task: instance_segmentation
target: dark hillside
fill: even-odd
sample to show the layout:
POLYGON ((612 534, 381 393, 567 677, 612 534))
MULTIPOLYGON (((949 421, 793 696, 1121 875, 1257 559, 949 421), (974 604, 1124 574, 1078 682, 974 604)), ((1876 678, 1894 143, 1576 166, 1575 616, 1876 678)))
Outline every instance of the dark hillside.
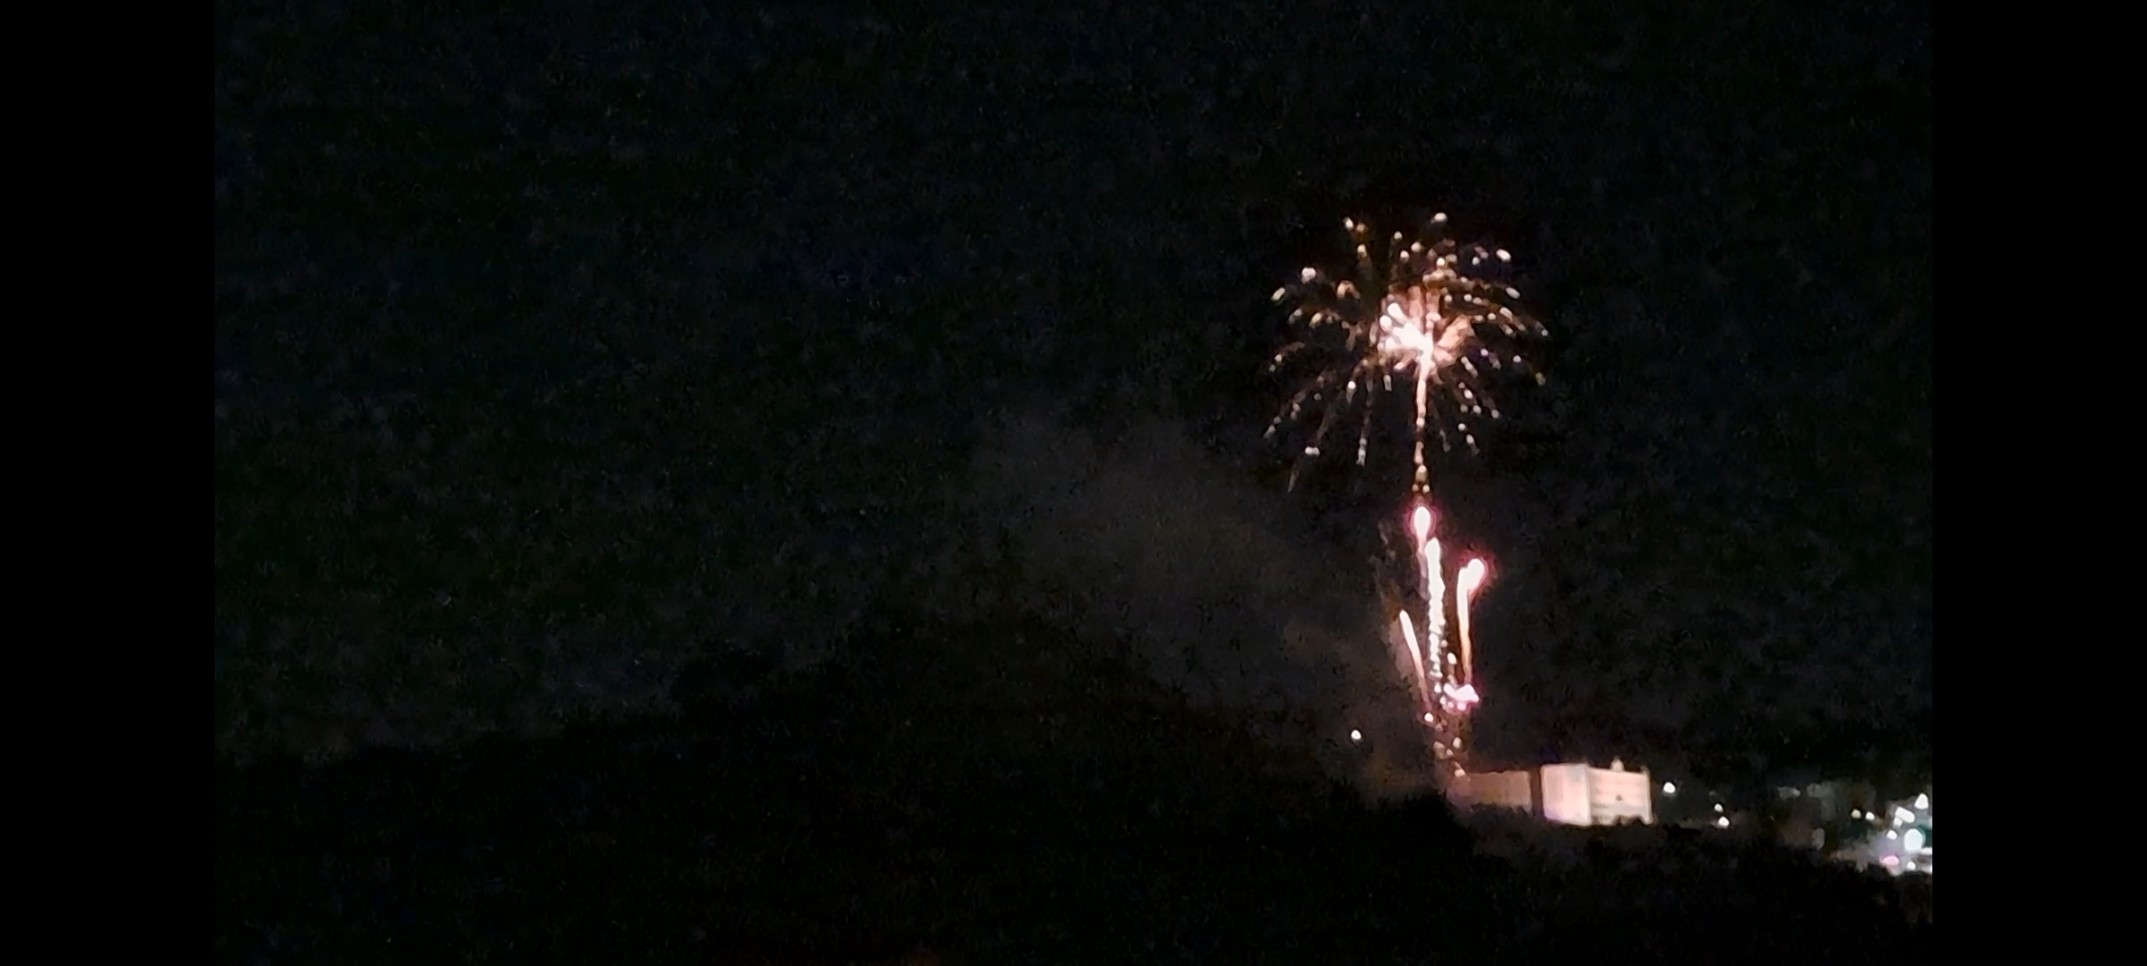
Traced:
POLYGON ((951 654, 1020 636, 1038 654, 1065 642, 1033 628, 921 628, 878 641, 886 657, 839 681, 804 673, 755 704, 713 717, 581 727, 551 741, 485 741, 454 754, 369 753, 328 769, 270 766, 218 776, 217 947, 223 962, 489 961, 890 963, 921 947, 949 962, 1524 962, 1587 942, 1614 942, 1624 962, 1719 962, 1727 949, 1816 949, 1831 962, 1889 961, 1912 937, 1854 876, 1767 858, 1664 861, 1644 852, 1583 848, 1572 868, 1487 852, 1436 802, 1376 806, 1134 678, 1054 674, 1043 661, 1009 661, 987 675, 902 672, 910 646, 951 654))

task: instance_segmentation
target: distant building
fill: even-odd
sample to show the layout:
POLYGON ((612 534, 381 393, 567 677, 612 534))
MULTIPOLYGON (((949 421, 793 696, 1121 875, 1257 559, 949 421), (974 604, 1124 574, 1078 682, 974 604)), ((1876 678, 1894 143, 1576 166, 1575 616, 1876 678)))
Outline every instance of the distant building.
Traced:
POLYGON ((1507 772, 1465 773, 1455 777, 1455 800, 1461 804, 1478 807, 1507 808, 1537 814, 1535 785, 1541 780, 1535 771, 1505 771, 1507 772))
POLYGON ((1835 779, 1799 781, 1795 783, 1778 785, 1774 793, 1785 814, 1816 824, 1830 824, 1851 820, 1852 813, 1873 811, 1880 806, 1881 798, 1875 786, 1868 782, 1835 779))
POLYGON ((1552 764, 1534 770, 1462 774, 1453 784, 1453 798, 1464 807, 1510 808, 1567 825, 1607 825, 1622 822, 1654 823, 1653 786, 1647 770, 1627 770, 1621 761, 1613 761, 1610 768, 1597 768, 1585 763, 1552 764))
POLYGON ((1876 787, 1869 782, 1843 779, 1817 779, 1810 774, 1777 776, 1774 794, 1776 800, 1769 811, 1779 837, 1787 845, 1825 850, 1836 848, 1846 838, 1854 838, 1858 827, 1875 822, 1884 803, 1876 787))

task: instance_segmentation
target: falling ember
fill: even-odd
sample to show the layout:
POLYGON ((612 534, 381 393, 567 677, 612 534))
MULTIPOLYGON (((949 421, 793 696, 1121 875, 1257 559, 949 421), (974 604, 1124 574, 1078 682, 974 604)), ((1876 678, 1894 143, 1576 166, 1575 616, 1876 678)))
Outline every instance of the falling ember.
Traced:
POLYGON ((1409 398, 1415 491, 1428 492, 1430 481, 1425 450, 1426 436, 1435 434, 1444 450, 1456 441, 1475 449, 1474 420, 1500 417, 1486 383, 1495 375, 1511 371, 1532 374, 1517 346, 1522 340, 1546 336, 1545 328, 1513 306, 1519 290, 1486 277, 1511 260, 1510 252, 1459 244, 1444 236, 1445 215, 1436 215, 1414 241, 1399 232, 1380 240, 1367 224, 1353 219, 1343 221, 1356 261, 1353 278, 1337 278, 1315 267, 1305 267, 1294 282, 1275 290, 1272 301, 1294 303, 1289 318, 1299 336, 1271 361, 1277 371, 1301 362, 1310 370, 1268 428, 1271 437, 1290 424, 1308 426, 1299 466, 1323 453, 1323 441, 1353 423, 1357 465, 1365 466, 1375 433, 1374 417, 1388 397, 1409 398))

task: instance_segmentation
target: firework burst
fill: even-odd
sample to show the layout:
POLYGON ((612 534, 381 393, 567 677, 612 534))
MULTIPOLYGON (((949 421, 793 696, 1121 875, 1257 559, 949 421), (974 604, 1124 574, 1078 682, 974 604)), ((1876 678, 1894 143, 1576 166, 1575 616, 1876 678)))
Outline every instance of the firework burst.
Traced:
POLYGON ((1271 438, 1291 425, 1305 428, 1309 434, 1290 476, 1293 488, 1304 465, 1323 456, 1323 446, 1349 428, 1354 434, 1356 465, 1365 466, 1378 425, 1374 418, 1391 399, 1407 399, 1413 419, 1414 490, 1428 493, 1430 482, 1425 449, 1427 438, 1436 436, 1443 451, 1458 441, 1472 451, 1476 448, 1475 423, 1501 415, 1486 385, 1496 375, 1516 373, 1542 380, 1519 351, 1525 340, 1546 336, 1545 328, 1515 307, 1521 293, 1489 275, 1510 261, 1509 252, 1456 243, 1445 236, 1446 215, 1439 214, 1415 240, 1397 232, 1382 240, 1362 221, 1344 220, 1355 255, 1354 277, 1341 278, 1309 266, 1272 296, 1276 303, 1295 303, 1289 319, 1298 337, 1274 357, 1271 367, 1280 374, 1307 367, 1310 373, 1291 395, 1268 429, 1271 438))

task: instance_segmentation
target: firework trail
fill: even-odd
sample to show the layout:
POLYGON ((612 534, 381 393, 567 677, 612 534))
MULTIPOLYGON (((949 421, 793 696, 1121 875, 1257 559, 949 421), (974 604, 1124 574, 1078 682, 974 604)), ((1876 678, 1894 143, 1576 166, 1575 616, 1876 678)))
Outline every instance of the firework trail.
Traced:
POLYGON ((1427 441, 1435 436, 1444 452, 1458 441, 1472 452, 1478 447, 1474 421, 1501 417, 1488 385, 1493 376, 1516 372, 1543 381, 1521 354, 1522 343, 1548 335, 1542 326, 1515 307, 1521 293, 1490 276, 1511 260, 1507 251, 1457 243, 1445 236, 1446 216, 1439 213, 1414 240, 1397 231, 1382 239, 1363 221, 1344 220, 1354 254, 1353 275, 1343 278, 1309 266, 1271 296, 1276 303, 1293 303, 1289 318, 1296 337, 1271 360, 1272 372, 1305 372, 1267 429, 1271 439, 1289 429, 1301 443, 1288 479, 1293 490, 1303 470, 1345 431, 1353 437, 1356 466, 1367 469, 1374 441, 1404 413, 1409 417, 1413 497, 1407 519, 1421 598, 1420 620, 1406 604, 1395 618, 1400 647, 1405 648, 1429 743, 1442 767, 1458 771, 1464 730, 1479 699, 1474 683, 1468 608, 1486 573, 1481 561, 1469 561, 1452 583, 1459 654, 1450 649, 1446 614, 1448 585, 1431 505, 1427 441))
POLYGON ((1400 634, 1400 640, 1413 672, 1411 683, 1422 712, 1429 715, 1432 704, 1428 673, 1425 662, 1424 653, 1407 610, 1403 609, 1398 613, 1397 624, 1400 634))
MULTIPOLYGON (((1456 575, 1454 590, 1459 649, 1458 667, 1451 667, 1449 676, 1441 691, 1442 709, 1447 714, 1453 733, 1451 740, 1453 749, 1458 753, 1469 716, 1480 699, 1474 683, 1473 666, 1473 645, 1470 633, 1469 610, 1472 596, 1481 585, 1486 574, 1483 561, 1471 559, 1456 575)), ((1449 652, 1446 656, 1451 666, 1457 656, 1449 652)))
POLYGON ((1473 595, 1481 586, 1486 576, 1486 565, 1479 559, 1471 559, 1458 573, 1456 583, 1457 626, 1460 640, 1460 682, 1473 690, 1473 648, 1470 633, 1470 606, 1473 595))
MULTIPOLYGON (((1420 668, 1422 675, 1421 689, 1430 696, 1423 714, 1436 760, 1451 764, 1460 752, 1466 721, 1478 699, 1475 690, 1456 665, 1456 657, 1449 646, 1445 609, 1448 585, 1444 577, 1442 545, 1435 533, 1436 516, 1426 502, 1418 501, 1410 513, 1410 527, 1417 544, 1416 565, 1421 579, 1420 590, 1425 606, 1424 650, 1429 657, 1420 668)), ((1406 630, 1412 623, 1405 608, 1398 620, 1406 630)))
POLYGON ((1415 492, 1428 494, 1430 481, 1425 449, 1427 435, 1436 435, 1443 449, 1450 449, 1456 437, 1473 452, 1477 443, 1471 420, 1500 417, 1486 385, 1490 376, 1511 370, 1540 379, 1518 351, 1522 340, 1547 335, 1542 326, 1512 306, 1521 294, 1510 286, 1486 277, 1486 271, 1510 261, 1509 252, 1456 243, 1443 235, 1447 216, 1438 214, 1415 241, 1398 232, 1376 243, 1370 226, 1355 220, 1344 220, 1355 253, 1355 277, 1338 279, 1314 267, 1303 268, 1297 280, 1274 291, 1273 302, 1296 302, 1289 318, 1298 336, 1271 360, 1277 373, 1297 364, 1310 365, 1311 373, 1289 397, 1268 428, 1270 439, 1288 426, 1309 424, 1309 435, 1291 472, 1292 488, 1305 464, 1324 455, 1322 447, 1345 425, 1354 424, 1356 465, 1365 467, 1375 432, 1375 417, 1388 399, 1409 399, 1415 492))
POLYGON ((1426 637, 1434 658, 1431 662, 1431 672, 1436 682, 1442 682, 1447 678, 1446 623, 1444 610, 1445 584, 1440 563, 1442 556, 1440 542, 1432 535, 1434 518, 1430 508, 1420 504, 1412 511, 1412 529, 1417 538, 1419 549, 1419 568, 1423 581, 1421 589, 1428 606, 1425 625, 1426 637))

